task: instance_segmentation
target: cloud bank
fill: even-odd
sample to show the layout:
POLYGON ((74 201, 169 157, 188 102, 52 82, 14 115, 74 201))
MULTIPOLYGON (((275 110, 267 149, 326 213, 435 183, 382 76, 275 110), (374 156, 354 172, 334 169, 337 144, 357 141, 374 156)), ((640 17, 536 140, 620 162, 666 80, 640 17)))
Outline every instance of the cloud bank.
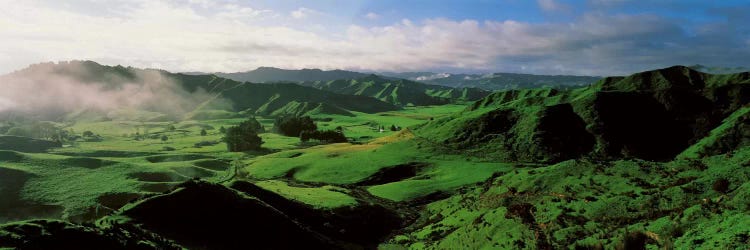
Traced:
MULTIPOLYGON (((336 15, 304 7, 282 12, 211 1, 176 1, 110 1, 104 11, 83 11, 78 8, 65 8, 42 1, 3 1, 0 19, 0 72, 8 72, 36 62, 81 59, 87 59, 105 63, 160 68, 172 71, 232 72, 250 70, 260 66, 387 71, 445 70, 452 71, 501 71, 552 74, 617 75, 677 64, 698 64, 721 66, 748 66, 746 58, 750 57, 750 29, 742 23, 746 20, 739 10, 711 10, 718 19, 699 23, 646 13, 615 13, 594 10, 579 14, 566 22, 527 22, 511 20, 456 20, 439 18, 391 20, 388 25, 365 26, 361 24, 326 25, 325 16, 336 15)), ((540 0, 539 4, 551 11, 568 9, 556 1, 540 0)), ((595 6, 624 5, 626 1, 598 1, 590 1, 595 6)))
POLYGON ((0 113, 8 111, 36 115, 49 119, 58 119, 61 115, 77 111, 90 111, 101 112, 105 114, 115 111, 119 112, 131 110, 145 110, 157 112, 176 118, 190 111, 211 96, 201 89, 191 93, 186 90, 173 79, 157 70, 133 70, 126 73, 106 71, 97 68, 87 67, 86 63, 78 62, 62 62, 58 64, 49 63, 33 65, 32 67, 0 77, 2 88, 0 92, 0 113))

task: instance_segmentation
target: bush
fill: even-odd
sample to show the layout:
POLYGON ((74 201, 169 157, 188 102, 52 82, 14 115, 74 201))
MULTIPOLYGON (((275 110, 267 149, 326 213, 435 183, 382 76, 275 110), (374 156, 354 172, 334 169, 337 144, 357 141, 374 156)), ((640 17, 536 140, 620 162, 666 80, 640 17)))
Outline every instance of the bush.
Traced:
POLYGON ((263 142, 261 138, 257 135, 256 127, 253 126, 253 121, 258 122, 254 118, 250 118, 250 120, 244 122, 237 126, 233 126, 227 129, 225 136, 223 140, 227 145, 227 149, 231 152, 238 152, 250 150, 255 150, 260 148, 263 142))
POLYGON ((306 142, 310 140, 310 139, 314 139, 326 143, 339 143, 348 142, 347 138, 342 132, 334 130, 326 130, 324 131, 302 131, 300 134, 300 139, 302 142, 306 142))
POLYGON ((200 141, 202 142, 195 143, 194 146, 195 148, 199 148, 205 146, 211 146, 219 143, 215 141, 200 141))
POLYGON ((302 131, 316 131, 317 127, 313 121, 309 116, 298 117, 292 116, 281 116, 276 119, 274 123, 274 131, 281 134, 288 136, 299 137, 302 131))
POLYGON ((207 135, 207 131, 205 129, 201 129, 200 134, 202 136, 206 136, 207 135))

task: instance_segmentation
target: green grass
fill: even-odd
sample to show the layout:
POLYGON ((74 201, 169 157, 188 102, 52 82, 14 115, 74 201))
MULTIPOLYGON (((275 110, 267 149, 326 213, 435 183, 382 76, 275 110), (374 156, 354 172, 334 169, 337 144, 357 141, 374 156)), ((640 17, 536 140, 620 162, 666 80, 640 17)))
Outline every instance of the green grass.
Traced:
POLYGON ((294 170, 294 178, 301 181, 335 184, 350 184, 365 179, 382 168, 408 162, 413 161, 419 153, 413 149, 415 145, 411 142, 403 142, 384 145, 369 144, 359 145, 353 145, 346 143, 318 146, 305 149, 291 150, 247 160, 243 171, 254 178, 267 179, 279 178, 294 170))
POLYGON ((285 182, 277 180, 268 180, 254 183, 262 188, 279 194, 290 200, 295 200, 307 204, 319 209, 330 209, 348 206, 353 206, 358 204, 356 199, 342 192, 342 190, 333 186, 313 187, 300 187, 290 186, 285 182))
POLYGON ((515 168, 499 176, 488 185, 468 189, 461 194, 429 204, 422 213, 423 224, 407 233, 393 237, 388 243, 413 249, 478 249, 482 248, 505 249, 533 249, 541 234, 554 249, 577 246, 595 246, 600 244, 606 249, 614 249, 628 232, 643 232, 656 239, 649 247, 672 245, 679 249, 698 249, 702 248, 743 249, 742 237, 748 235, 750 218, 747 192, 750 173, 746 166, 750 150, 745 148, 733 154, 709 157, 702 161, 680 160, 664 163, 659 163, 636 160, 622 160, 606 164, 583 161, 568 161, 548 166, 533 168, 515 168), (534 208, 535 226, 525 224, 517 215, 509 214, 509 206, 530 203, 534 208), (712 189, 713 182, 723 177, 729 181, 729 193, 723 194, 712 189))
POLYGON ((513 168, 512 164, 495 163, 471 162, 457 158, 453 160, 441 160, 435 161, 427 160, 435 165, 413 177, 406 180, 373 186, 366 189, 373 195, 395 201, 404 201, 426 196, 435 192, 443 192, 450 193, 461 187, 472 184, 483 182, 498 172, 504 172, 513 168))
POLYGON ((457 156, 432 156, 428 149, 424 149, 414 140, 403 139, 399 141, 397 135, 363 145, 339 144, 319 146, 305 149, 291 150, 247 160, 241 172, 249 178, 256 179, 275 179, 290 175, 297 181, 340 185, 357 183, 364 180, 383 169, 410 162, 421 162, 432 166, 422 170, 415 176, 384 184, 372 186, 367 189, 373 195, 395 201, 405 201, 425 196, 437 192, 450 193, 463 186, 485 181, 497 172, 506 171, 514 167, 510 164, 478 162, 474 159, 457 156))
MULTIPOLYGON (((67 128, 79 134, 87 130, 102 136, 103 140, 98 142, 79 141, 44 153, 21 153, 10 151, 0 151, 0 157, 2 168, 21 171, 26 177, 15 190, 0 190, 0 195, 17 195, 21 200, 41 204, 57 205, 63 208, 63 218, 75 219, 98 214, 95 208, 100 207, 104 199, 161 192, 182 181, 194 177, 220 181, 232 176, 233 169, 230 162, 238 159, 248 164, 243 170, 251 177, 268 180, 258 183, 270 190, 319 208, 332 208, 356 204, 356 199, 344 193, 348 190, 331 186, 317 187, 302 187, 290 186, 276 179, 283 176, 292 169, 296 169, 295 180, 335 184, 349 184, 361 181, 385 167, 427 159, 430 153, 418 150, 416 143, 397 136, 398 132, 388 131, 381 133, 364 124, 381 124, 388 128, 392 125, 407 127, 463 109, 462 104, 430 107, 410 108, 401 111, 372 114, 357 113, 355 117, 340 115, 321 115, 315 119, 331 118, 330 122, 318 121, 320 129, 331 129, 342 125, 349 137, 366 137, 360 141, 374 141, 363 145, 340 144, 310 147, 299 143, 299 139, 267 132, 260 135, 264 141, 264 152, 234 153, 227 152, 218 128, 233 126, 245 119, 238 118, 174 122, 148 122, 156 114, 132 112, 118 112, 118 117, 137 116, 139 121, 116 120, 112 121, 80 121, 67 128), (199 142, 218 142, 212 145, 196 147, 199 142), (134 140, 135 133, 146 135, 146 139, 134 140), (199 135, 202 128, 208 132, 206 136, 199 135), (168 136, 167 142, 159 140, 162 135, 168 136), (176 130, 168 130, 172 125, 176 130)), ((460 177, 435 170, 425 175, 436 176, 435 183, 417 184, 424 187, 415 188, 414 198, 439 190, 452 190, 485 175, 481 173, 460 177)), ((259 120, 268 132, 273 126, 273 119, 259 116, 259 120)), ((384 186, 382 196, 387 197, 388 187, 384 186)), ((399 185, 412 185, 408 181, 399 185)))

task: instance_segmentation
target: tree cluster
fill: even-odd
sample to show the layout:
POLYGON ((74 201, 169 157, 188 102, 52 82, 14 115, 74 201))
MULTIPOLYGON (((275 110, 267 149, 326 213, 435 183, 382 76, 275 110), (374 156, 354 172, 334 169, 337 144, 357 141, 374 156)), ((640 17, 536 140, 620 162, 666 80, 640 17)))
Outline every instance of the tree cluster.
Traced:
POLYGON ((281 134, 288 136, 299 137, 303 131, 317 131, 317 126, 309 116, 295 117, 297 116, 280 116, 275 120, 274 125, 274 131, 281 134))
POLYGON ((306 142, 312 139, 327 143, 340 143, 348 141, 345 135, 341 131, 333 130, 325 130, 321 131, 313 130, 309 130, 307 131, 302 131, 300 134, 300 141, 306 142))
POLYGON ((254 118, 250 118, 236 126, 226 128, 225 136, 221 139, 227 144, 228 151, 233 152, 237 152, 260 149, 263 142, 261 138, 258 135, 258 131, 263 129, 258 121, 254 118))

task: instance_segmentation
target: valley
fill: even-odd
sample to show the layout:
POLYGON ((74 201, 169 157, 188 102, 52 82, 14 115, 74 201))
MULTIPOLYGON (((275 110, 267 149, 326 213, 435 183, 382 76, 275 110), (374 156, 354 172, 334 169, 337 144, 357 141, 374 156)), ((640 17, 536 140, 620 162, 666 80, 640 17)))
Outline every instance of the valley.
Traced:
POLYGON ((349 79, 304 81, 296 83, 255 83, 235 81, 215 75, 183 74, 78 61, 39 65, 1 77, 2 84, 15 84, 18 78, 41 84, 52 78, 92 87, 97 95, 112 98, 115 108, 82 108, 65 101, 28 104, 40 109, 5 110, 0 115, 0 247, 13 248, 86 247, 106 249, 220 249, 273 248, 374 249, 670 249, 674 247, 736 249, 749 244, 750 217, 750 141, 748 111, 750 100, 750 73, 714 75, 679 66, 647 71, 624 77, 608 77, 588 85, 563 89, 537 88, 492 92, 469 88, 453 88, 371 75, 355 75, 349 79), (303 133, 289 136, 280 131, 282 117, 310 118, 317 131, 344 135, 346 142, 331 142, 322 137, 303 140, 303 133), (229 131, 247 121, 257 121, 260 126, 251 133, 263 142, 255 149, 229 152, 229 131), (120 94, 161 94, 166 89, 173 104, 163 105, 161 96, 130 102, 120 94))

